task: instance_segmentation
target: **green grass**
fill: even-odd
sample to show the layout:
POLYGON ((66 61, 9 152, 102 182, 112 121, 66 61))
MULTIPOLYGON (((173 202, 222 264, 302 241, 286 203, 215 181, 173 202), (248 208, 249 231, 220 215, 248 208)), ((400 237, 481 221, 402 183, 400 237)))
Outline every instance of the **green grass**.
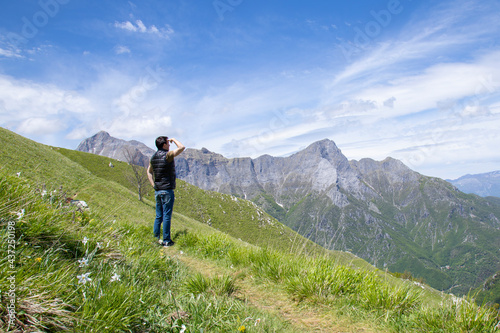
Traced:
POLYGON ((97 157, 93 163, 87 155, 69 158, 56 149, 35 143, 1 129, 2 151, 0 158, 0 284, 2 301, 0 305, 0 331, 149 332, 223 332, 305 332, 304 327, 282 317, 277 309, 256 306, 246 300, 247 284, 285 296, 298 312, 303 306, 331 313, 352 323, 369 323, 379 331, 466 332, 494 332, 498 314, 493 308, 476 306, 471 300, 452 301, 427 287, 393 277, 346 253, 321 251, 279 224, 247 201, 195 189, 183 183, 178 189, 179 205, 174 213, 173 228, 176 248, 169 251, 158 246, 151 234, 151 224, 154 217, 154 204, 150 201, 139 202, 136 195, 117 179, 106 180, 111 169, 97 157), (65 198, 76 193, 77 198, 88 202, 91 210, 83 212, 66 203, 65 198), (210 274, 198 267, 200 263, 212 265, 218 273, 210 274), (267 232, 282 241, 263 238, 267 232), (246 224, 251 225, 256 233, 243 237, 250 232, 246 224), (192 260, 199 264, 187 265, 185 260, 192 260), (262 235, 260 240, 252 241, 254 235, 262 235), (83 160, 89 161, 89 165, 81 166, 83 160), (211 217, 212 227, 207 222, 206 217, 211 217), (18 159, 19 154, 29 158, 18 159))
MULTIPOLYGON (((478 307, 471 298, 451 298, 443 296, 440 303, 427 302, 427 292, 422 285, 413 281, 405 280, 396 282, 389 276, 340 264, 335 258, 296 256, 280 252, 247 246, 243 247, 236 241, 223 234, 213 234, 205 237, 194 234, 185 234, 179 241, 180 248, 195 256, 209 260, 214 260, 222 265, 245 270, 261 283, 272 284, 288 293, 290 297, 298 301, 320 306, 328 306, 340 312, 348 308, 355 311, 350 316, 367 318, 390 331, 455 332, 494 332, 498 321, 498 313, 493 307, 478 307)), ((210 281, 199 275, 189 282, 193 290, 210 290, 210 281)))
POLYGON ((274 330, 288 330, 288 324, 272 315, 262 313, 231 296, 237 291, 234 278, 227 276, 217 277, 207 280, 207 289, 188 288, 200 275, 189 271, 179 260, 167 255, 163 249, 155 244, 146 226, 102 218, 97 214, 76 212, 74 208, 65 204, 62 198, 42 196, 31 188, 28 182, 1 172, 1 203, 0 207, 2 244, 0 285, 3 291, 14 285, 16 320, 9 326, 9 309, 2 303, 0 310, 2 330, 10 331, 14 329, 52 331, 74 330, 80 332, 157 331, 178 332, 180 322, 167 319, 171 314, 181 310, 190 314, 190 319, 181 323, 190 329, 223 332, 234 332, 239 326, 238 318, 257 316, 264 319, 261 331, 274 330), (7 240, 14 236, 16 240, 12 265, 9 261, 7 240), (12 284, 10 277, 16 278, 12 284))

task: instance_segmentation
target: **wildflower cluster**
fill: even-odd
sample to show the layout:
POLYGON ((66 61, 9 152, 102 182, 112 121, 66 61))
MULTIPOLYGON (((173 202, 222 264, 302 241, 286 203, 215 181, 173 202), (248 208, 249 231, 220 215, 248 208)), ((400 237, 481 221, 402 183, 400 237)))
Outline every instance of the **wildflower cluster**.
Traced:
MULTIPOLYGON (((96 245, 93 250, 89 253, 90 239, 85 236, 81 241, 86 248, 85 255, 83 258, 76 260, 79 264, 78 268, 88 268, 90 263, 95 257, 99 249, 103 248, 102 242, 96 242, 96 245)), ((78 285, 86 285, 87 282, 91 282, 93 280, 90 276, 93 272, 88 272, 77 275, 78 285)), ((120 276, 115 270, 109 279, 109 283, 121 281, 120 276)), ((101 297, 104 295, 101 289, 98 296, 101 297)), ((85 299, 85 290, 83 293, 85 299)), ((106 245, 109 246, 109 241, 106 245)), ((114 267, 116 268, 116 264, 114 267)))

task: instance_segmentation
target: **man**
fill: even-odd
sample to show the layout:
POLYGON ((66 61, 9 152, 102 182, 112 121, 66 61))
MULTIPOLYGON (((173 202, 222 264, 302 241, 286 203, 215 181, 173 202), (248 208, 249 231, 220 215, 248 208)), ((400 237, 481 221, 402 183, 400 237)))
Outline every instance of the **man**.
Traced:
POLYGON ((161 245, 166 246, 172 246, 174 243, 171 238, 170 230, 171 228, 171 219, 174 202, 174 190, 176 186, 176 179, 174 158, 183 152, 186 147, 174 138, 170 139, 162 135, 156 139, 155 143, 158 150, 151 158, 147 173, 148 179, 155 190, 156 210, 156 215, 153 232, 161 245), (169 151, 170 143, 174 143, 177 147, 174 151, 169 151), (163 241, 160 240, 160 230, 163 222, 163 241))

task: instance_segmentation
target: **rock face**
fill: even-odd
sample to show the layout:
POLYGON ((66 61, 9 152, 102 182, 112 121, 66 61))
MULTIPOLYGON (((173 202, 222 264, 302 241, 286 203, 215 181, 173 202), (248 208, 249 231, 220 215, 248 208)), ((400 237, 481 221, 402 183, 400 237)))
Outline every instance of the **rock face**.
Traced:
POLYGON ((500 197, 500 171, 495 171, 493 172, 470 175, 466 175, 455 180, 447 180, 462 191, 466 193, 473 193, 483 197, 491 196, 500 197))
POLYGON ((401 272, 410 271, 414 276, 423 277, 431 286, 456 293, 465 293, 473 286, 480 283, 500 269, 500 222, 500 206, 497 202, 466 195, 444 180, 425 176, 413 171, 397 160, 390 158, 380 161, 365 159, 358 161, 348 161, 332 140, 322 140, 289 157, 274 157, 266 155, 254 159, 248 158, 229 159, 205 149, 200 150, 188 149, 176 159, 177 176, 203 189, 232 194, 253 201, 282 222, 305 236, 329 249, 350 251, 379 267, 401 272))
POLYGON ((136 140, 127 141, 115 138, 111 136, 106 131, 101 131, 93 136, 82 141, 79 145, 76 150, 104 156, 138 165, 147 166, 150 158, 154 153, 155 151, 144 144, 136 140))
MULTIPOLYGON (((366 194, 374 192, 359 181, 357 173, 351 166, 349 162, 332 141, 324 140, 315 143, 304 150, 286 158, 275 157, 264 155, 256 159, 244 158, 228 159, 204 149, 200 150, 187 149, 177 160, 178 177, 204 189, 237 194, 250 200, 263 191, 276 197, 283 198, 292 196, 300 199, 310 191, 329 193, 332 197, 339 198, 337 202, 340 207, 347 203, 339 191, 340 188, 348 189, 361 198, 366 194)), ((289 208, 295 200, 285 200, 282 204, 289 208)))

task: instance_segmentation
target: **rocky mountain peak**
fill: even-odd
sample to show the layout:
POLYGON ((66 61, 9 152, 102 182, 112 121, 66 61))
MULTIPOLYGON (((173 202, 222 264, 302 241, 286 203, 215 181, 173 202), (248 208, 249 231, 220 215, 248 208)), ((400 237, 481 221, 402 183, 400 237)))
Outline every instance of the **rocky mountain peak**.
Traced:
POLYGON ((128 141, 112 137, 107 131, 99 131, 98 133, 82 141, 79 145, 76 150, 110 157, 118 160, 140 165, 147 165, 149 162, 149 158, 153 155, 155 151, 144 144, 135 140, 128 141))
POLYGON ((309 153, 315 153, 320 155, 321 157, 326 158, 329 156, 335 155, 337 154, 341 154, 341 152, 334 142, 328 139, 324 139, 313 143, 307 147, 304 151, 304 152, 309 153))
POLYGON ((111 136, 108 132, 104 131, 99 131, 98 133, 93 136, 94 137, 97 139, 103 140, 110 139, 111 137, 111 136))
POLYGON ((310 165, 312 166, 321 163, 325 164, 326 163, 331 164, 336 170, 341 172, 346 171, 350 168, 348 160, 334 142, 328 139, 324 139, 313 143, 303 150, 291 156, 291 158, 298 158, 302 164, 310 165))

